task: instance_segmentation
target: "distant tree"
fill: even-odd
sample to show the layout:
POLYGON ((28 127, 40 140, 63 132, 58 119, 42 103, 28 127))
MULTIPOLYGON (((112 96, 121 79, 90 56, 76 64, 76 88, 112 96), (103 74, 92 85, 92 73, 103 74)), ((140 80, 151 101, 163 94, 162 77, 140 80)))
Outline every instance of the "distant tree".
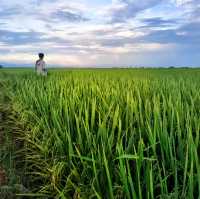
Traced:
POLYGON ((2 64, 1 66, 0 64, 0 69, 3 68, 2 64))
POLYGON ((174 69, 175 67, 174 66, 170 66, 169 69, 174 69))
POLYGON ((189 67, 180 67, 183 69, 189 69, 189 67))

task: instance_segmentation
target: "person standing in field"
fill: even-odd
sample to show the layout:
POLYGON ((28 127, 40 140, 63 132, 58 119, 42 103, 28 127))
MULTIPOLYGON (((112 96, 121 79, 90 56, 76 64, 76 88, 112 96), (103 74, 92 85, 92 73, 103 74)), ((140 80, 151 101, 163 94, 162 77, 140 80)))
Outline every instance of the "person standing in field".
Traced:
POLYGON ((47 74, 47 72, 45 66, 46 68, 46 64, 44 60, 44 54, 43 53, 39 53, 38 56, 39 56, 39 60, 37 60, 35 65, 35 69, 38 75, 42 75, 46 76, 47 74))

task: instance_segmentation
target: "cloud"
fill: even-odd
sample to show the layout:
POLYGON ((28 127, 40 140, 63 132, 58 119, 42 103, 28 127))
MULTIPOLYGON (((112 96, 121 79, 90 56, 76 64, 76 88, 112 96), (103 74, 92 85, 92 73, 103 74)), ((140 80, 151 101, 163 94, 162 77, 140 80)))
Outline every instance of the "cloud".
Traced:
POLYGON ((72 22, 72 23, 75 22, 81 22, 90 20, 82 15, 82 14, 70 11, 57 10, 57 11, 52 13, 51 15, 51 19, 56 20, 72 22))
POLYGON ((193 3, 195 1, 191 0, 173 0, 171 1, 177 5, 177 6, 181 6, 189 3, 193 3))
POLYGON ((163 1, 161 0, 150 0, 146 1, 136 0, 114 0, 112 5, 109 10, 108 10, 111 16, 111 23, 116 23, 125 22, 125 21, 134 17, 140 12, 147 9, 151 8, 157 5, 163 1))
MULTIPOLYGON (((42 32, 29 31, 25 32, 7 31, 9 30, 0 29, 0 42, 3 44, 8 45, 12 46, 11 45, 15 46, 19 45, 23 46, 28 44, 31 45, 34 47, 34 45, 45 46, 46 43, 53 45, 67 45, 71 44, 71 41, 66 39, 63 39, 59 37, 53 36, 49 36, 46 34, 42 32)), ((29 51, 30 49, 31 51, 31 46, 30 47, 29 51)), ((27 48, 26 50, 28 50, 27 48)))
POLYGON ((200 22, 196 22, 192 23, 188 23, 176 29, 157 30, 151 32, 147 35, 143 37, 139 38, 144 42, 148 42, 167 43, 181 44, 186 45, 186 44, 195 46, 200 44, 200 31, 199 26, 200 28, 200 22))
POLYGON ((164 19, 160 17, 155 17, 151 18, 148 18, 141 20, 144 24, 143 28, 144 27, 162 27, 160 28, 164 27, 168 27, 172 25, 175 25, 177 23, 176 19, 164 19))
POLYGON ((5 30, 0 29, 0 40, 2 43, 9 44, 17 45, 29 43, 33 43, 42 41, 41 37, 45 34, 37 32, 17 32, 5 30))
POLYGON ((0 11, 0 18, 7 18, 11 16, 16 16, 14 15, 20 14, 21 10, 18 6, 13 7, 3 8, 1 6, 0 11))
MULTIPOLYGON (((128 65, 153 63, 166 65, 174 63, 178 64, 178 60, 182 59, 182 55, 195 62, 200 64, 200 60, 197 59, 197 55, 200 50, 200 15, 199 11, 200 7, 200 2, 193 0, 182 1, 168 0, 103 0, 101 1, 79 0, 68 2, 64 0, 25 0, 21 1, 15 0, 1 0, 0 17, 0 60, 16 63, 28 63, 28 59, 31 63, 37 58, 37 52, 41 51, 45 53, 48 64, 70 65, 81 65, 83 60, 85 65, 128 65)), ((186 59, 183 60, 188 63, 186 59)), ((183 64, 180 60, 180 64, 183 64)))

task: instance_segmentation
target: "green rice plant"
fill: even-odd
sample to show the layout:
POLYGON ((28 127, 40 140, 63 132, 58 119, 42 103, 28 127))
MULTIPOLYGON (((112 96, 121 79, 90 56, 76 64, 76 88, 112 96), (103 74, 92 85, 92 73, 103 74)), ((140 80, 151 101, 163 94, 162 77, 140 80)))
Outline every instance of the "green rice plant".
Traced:
POLYGON ((6 72, 10 88, 13 107, 13 111, 18 114, 17 121, 23 124, 24 130, 20 135, 20 139, 24 140, 24 149, 18 152, 25 156, 26 174, 31 177, 30 188, 32 188, 32 195, 40 195, 51 198, 127 198, 146 199, 161 198, 200 198, 200 166, 199 155, 200 143, 199 139, 200 123, 200 69, 179 69, 175 70, 165 69, 115 69, 73 70, 51 70, 48 77, 40 77, 35 75, 30 71, 6 72))

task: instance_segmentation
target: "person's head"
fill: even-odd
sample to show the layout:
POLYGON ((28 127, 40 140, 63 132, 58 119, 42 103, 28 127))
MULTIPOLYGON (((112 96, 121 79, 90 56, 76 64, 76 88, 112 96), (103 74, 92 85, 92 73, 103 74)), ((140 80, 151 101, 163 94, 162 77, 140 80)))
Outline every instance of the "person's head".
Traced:
POLYGON ((43 59, 44 58, 44 54, 43 53, 39 53, 38 55, 40 59, 43 59))

